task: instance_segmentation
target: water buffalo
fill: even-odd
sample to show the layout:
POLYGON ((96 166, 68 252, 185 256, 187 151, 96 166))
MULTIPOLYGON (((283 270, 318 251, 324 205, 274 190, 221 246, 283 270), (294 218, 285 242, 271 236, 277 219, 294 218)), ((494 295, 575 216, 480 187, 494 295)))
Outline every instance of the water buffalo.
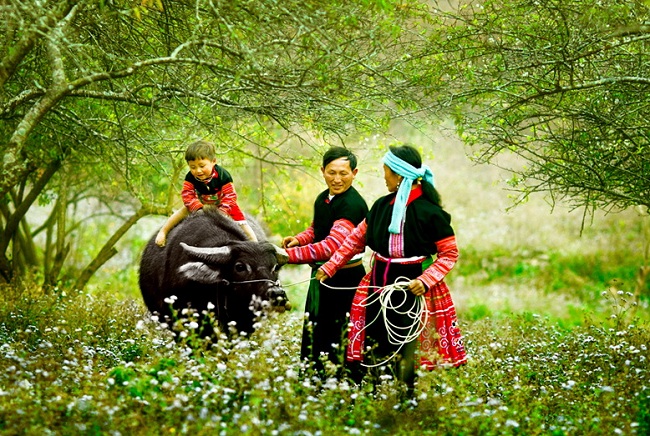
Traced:
MULTIPOLYGON (((287 261, 281 249, 266 241, 266 237, 257 223, 249 217, 249 222, 260 242, 254 242, 247 240, 239 225, 230 218, 211 208, 193 214, 184 220, 169 233, 166 245, 162 248, 156 245, 152 236, 141 257, 139 283, 144 301, 150 312, 157 314, 161 321, 172 319, 171 300, 175 312, 189 306, 199 314, 209 310, 218 321, 221 331, 227 332, 227 326, 235 321, 237 330, 252 333, 257 315, 271 305, 282 307, 288 304, 286 295, 279 283, 278 274, 280 266, 287 261)), ((212 335, 212 327, 206 326, 200 335, 212 335)), ((201 314, 199 324, 205 320, 201 314)))

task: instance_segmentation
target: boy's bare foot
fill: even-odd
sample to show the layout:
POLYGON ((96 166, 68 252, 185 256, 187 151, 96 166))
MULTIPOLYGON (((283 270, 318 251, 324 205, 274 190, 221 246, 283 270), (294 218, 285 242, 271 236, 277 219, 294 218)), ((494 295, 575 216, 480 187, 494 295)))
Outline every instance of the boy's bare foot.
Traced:
POLYGON ((160 247, 164 247, 166 243, 166 235, 164 232, 160 231, 157 235, 155 239, 155 243, 160 247))

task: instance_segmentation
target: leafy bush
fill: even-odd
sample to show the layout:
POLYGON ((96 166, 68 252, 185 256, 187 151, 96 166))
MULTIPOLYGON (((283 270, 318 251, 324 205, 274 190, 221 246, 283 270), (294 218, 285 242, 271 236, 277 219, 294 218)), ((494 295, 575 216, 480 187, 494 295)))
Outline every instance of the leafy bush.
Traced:
POLYGON ((301 311, 270 315, 253 335, 190 347, 198 339, 190 323, 178 338, 152 321, 138 301, 113 299, 108 291, 101 295, 67 294, 57 290, 46 295, 39 288, 4 288, 0 313, 0 434, 51 434, 312 434, 640 434, 649 427, 650 377, 647 366, 650 331, 647 325, 621 321, 622 299, 612 298, 603 310, 612 315, 602 321, 586 317, 582 325, 564 328, 551 320, 531 313, 491 318, 488 313, 462 325, 470 361, 465 367, 420 373, 414 402, 402 404, 392 379, 383 380, 379 386, 355 385, 345 380, 312 378, 299 360, 301 311))

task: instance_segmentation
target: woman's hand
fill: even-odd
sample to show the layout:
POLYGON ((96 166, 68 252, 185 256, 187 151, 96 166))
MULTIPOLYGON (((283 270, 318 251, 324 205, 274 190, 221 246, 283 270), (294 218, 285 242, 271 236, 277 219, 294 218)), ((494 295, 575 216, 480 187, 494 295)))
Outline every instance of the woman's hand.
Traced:
POLYGON ((407 287, 415 296, 419 296, 423 295, 426 291, 426 287, 424 286, 423 282, 418 279, 415 279, 410 281, 407 287))
POLYGON ((319 268, 316 272, 315 277, 319 282, 321 282, 329 278, 329 276, 324 272, 320 269, 319 268))

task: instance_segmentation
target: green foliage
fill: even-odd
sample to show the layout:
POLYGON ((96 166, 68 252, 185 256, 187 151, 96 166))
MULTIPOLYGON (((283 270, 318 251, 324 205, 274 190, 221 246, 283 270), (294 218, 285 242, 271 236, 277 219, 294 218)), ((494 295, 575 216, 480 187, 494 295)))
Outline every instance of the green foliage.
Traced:
MULTIPOLYGON (((525 283, 542 288, 548 293, 564 293, 576 295, 586 301, 597 296, 613 282, 629 291, 634 291, 639 267, 645 261, 640 253, 635 253, 622 246, 619 250, 603 250, 598 252, 542 253, 521 252, 510 253, 503 250, 479 251, 471 247, 463 249, 463 256, 459 263, 457 272, 484 285, 495 281, 525 283)), ((650 283, 645 283, 640 293, 646 298, 650 297, 650 283)))
POLYGON ((266 198, 265 211, 265 221, 271 230, 272 234, 287 236, 294 235, 304 230, 310 225, 313 218, 313 200, 317 194, 326 188, 322 180, 304 177, 304 171, 302 177, 294 172, 294 177, 286 181, 280 190, 270 191, 266 198))
MULTIPOLYGON (((304 223, 303 204, 292 198, 284 204, 276 191, 264 192, 276 171, 308 165, 324 147, 345 142, 349 133, 385 130, 392 118, 412 115, 421 94, 418 85, 405 80, 401 55, 411 46, 411 35, 403 31, 423 19, 422 11, 412 1, 346 2, 262 1, 134 2, 61 2, 45 5, 32 1, 5 5, 0 33, 7 36, 0 41, 0 119, 0 151, 0 197, 10 205, 2 210, 4 239, 0 244, 0 275, 6 282, 33 269, 43 270, 44 284, 52 285, 83 269, 77 285, 82 287, 101 264, 107 261, 124 229, 107 236, 89 263, 66 262, 70 245, 76 243, 74 230, 83 220, 94 221, 100 213, 126 225, 145 215, 168 215, 178 203, 177 194, 183 171, 179 156, 187 143, 203 137, 217 143, 220 160, 254 173, 250 210, 271 222, 298 223, 273 230, 277 233, 295 233, 304 223), (44 221, 34 203, 59 209, 44 221), (43 238, 30 233, 29 225, 35 223, 43 238)), ((99 245, 97 238, 79 245, 99 245)))
POLYGON ((455 100, 456 121, 463 139, 477 147, 476 160, 497 163, 501 155, 514 152, 526 160, 526 165, 508 167, 515 173, 516 188, 524 197, 532 192, 551 192, 553 200, 566 199, 585 209, 617 210, 636 205, 648 206, 649 166, 648 139, 644 128, 648 113, 647 88, 649 79, 646 18, 650 10, 647 2, 612 1, 604 3, 596 0, 575 1, 490 0, 477 5, 466 3, 458 11, 436 14, 440 24, 447 23, 447 31, 442 31, 431 43, 434 51, 445 59, 450 79, 448 90, 440 95, 440 107, 448 107, 450 99, 455 100))
POLYGON ((356 386, 345 380, 311 378, 298 360, 302 319, 298 312, 270 315, 255 334, 204 346, 187 347, 198 335, 190 323, 176 333, 185 340, 174 339, 171 332, 150 321, 138 304, 82 294, 66 295, 59 291, 47 295, 37 289, 4 287, 0 313, 0 394, 0 434, 26 433, 99 434, 118 432, 125 434, 175 433, 272 434, 484 434, 631 434, 648 427, 648 393, 650 378, 647 365, 650 330, 645 323, 617 324, 617 320, 585 321, 580 325, 563 328, 546 318, 530 313, 461 322, 470 360, 465 367, 420 373, 415 400, 408 408, 401 404, 393 380, 388 379, 375 386, 356 386))
POLYGON ((639 400, 639 410, 637 419, 639 423, 638 430, 639 434, 646 434, 650 433, 650 395, 644 395, 639 400))
POLYGON ((481 303, 470 306, 464 313, 465 317, 469 320, 475 321, 480 319, 489 318, 492 316, 492 310, 486 305, 481 303))

